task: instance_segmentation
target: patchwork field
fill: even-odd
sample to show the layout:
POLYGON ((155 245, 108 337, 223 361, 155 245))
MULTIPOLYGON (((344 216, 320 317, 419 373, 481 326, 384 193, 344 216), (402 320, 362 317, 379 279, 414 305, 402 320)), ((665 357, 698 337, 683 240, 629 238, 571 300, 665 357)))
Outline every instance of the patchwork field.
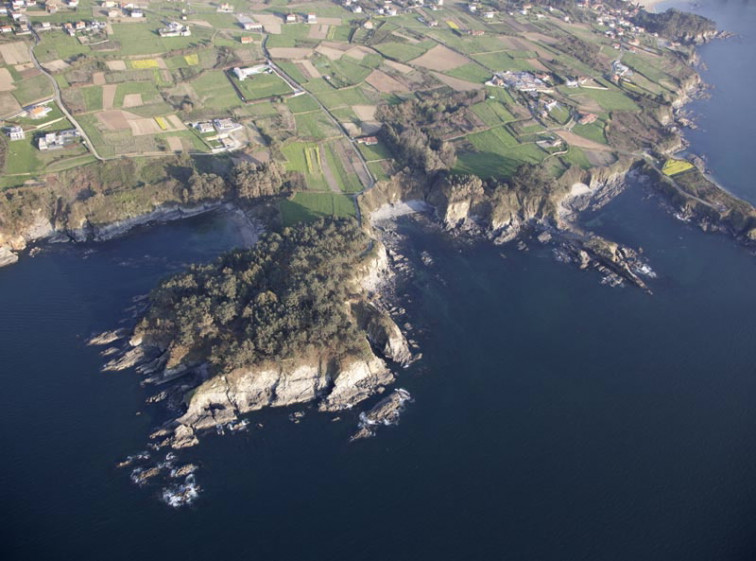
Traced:
POLYGON ((411 60, 411 64, 432 70, 443 71, 450 70, 469 63, 471 61, 466 57, 461 55, 453 51, 442 45, 437 45, 418 58, 411 60))
MULTIPOLYGON (((62 90, 63 102, 104 158, 229 150, 246 157, 282 159, 293 177, 295 196, 280 205, 284 221, 309 220, 317 216, 354 214, 351 197, 375 181, 389 178, 394 169, 393 155, 383 143, 371 146, 356 143, 362 137, 378 135, 387 112, 378 108, 412 103, 423 109, 418 119, 432 143, 453 142, 457 153, 454 172, 501 178, 510 177, 522 163, 541 163, 557 175, 573 164, 583 168, 610 163, 616 158, 612 131, 618 115, 640 111, 639 96, 670 95, 686 77, 655 40, 646 41, 644 48, 623 50, 623 62, 633 70, 633 79, 611 84, 606 78, 617 52, 603 25, 566 22, 559 8, 533 7, 530 15, 498 13, 492 21, 468 12, 465 4, 448 3, 436 11, 422 6, 390 18, 356 13, 334 2, 313 2, 301 5, 275 1, 269 4, 232 2, 235 14, 218 13, 216 4, 194 3, 186 20, 191 36, 163 38, 156 31, 181 13, 174 2, 151 2, 142 21, 114 20, 95 33, 81 32, 72 38, 58 28, 41 34, 34 52, 62 90), (542 73, 553 79, 554 92, 530 95, 509 87, 484 86, 495 73, 509 70, 542 73), (231 69, 264 63, 268 53, 287 80, 276 74, 260 74, 238 82, 231 69), (221 118, 232 118, 239 133, 229 136, 195 129, 221 118), (236 19, 243 12, 265 27, 264 33, 244 32, 236 19), (576 38, 596 49, 595 60, 566 47, 576 38), (564 143, 542 150, 536 141, 561 138, 564 143), (574 124, 584 113, 596 114, 596 122, 586 125, 574 124), (318 24, 303 24, 301 15, 310 11, 318 15, 318 24), (283 24, 288 9, 295 11, 300 23, 283 24), (567 87, 566 77, 581 77, 580 87, 567 87)), ((0 114, 7 120, 27 106, 52 97, 51 81, 30 63, 31 40, 13 37, 0 44, 0 114)), ((12 173, 34 173, 91 159, 81 145, 61 159, 38 154, 30 140, 9 150, 17 163, 6 162, 12 173)), ((92 0, 83 0, 77 11, 63 9, 53 15, 29 10, 32 23, 48 21, 55 26, 77 19, 104 20, 92 0)), ((20 123, 29 128, 67 123, 58 109, 43 123, 20 123)))

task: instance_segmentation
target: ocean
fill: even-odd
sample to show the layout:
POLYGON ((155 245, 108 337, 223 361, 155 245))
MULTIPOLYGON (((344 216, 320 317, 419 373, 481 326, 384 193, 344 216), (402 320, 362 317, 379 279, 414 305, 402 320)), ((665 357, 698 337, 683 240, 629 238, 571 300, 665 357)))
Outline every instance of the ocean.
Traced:
MULTIPOLYGON (((247 434, 205 437, 198 447, 179 453, 182 460, 199 463, 200 500, 187 509, 172 509, 159 500, 157 487, 136 488, 115 463, 143 448, 156 419, 134 372, 100 373, 103 358, 84 342, 93 333, 119 326, 135 298, 190 262, 206 261, 241 241, 222 215, 213 214, 142 230, 104 244, 46 246, 38 256, 0 270, 0 506, 0 559, 145 560, 224 558, 306 561, 343 560, 577 559, 586 560, 751 560, 756 554, 756 406, 756 307, 754 258, 725 236, 706 234, 671 217, 640 188, 631 188, 603 209, 583 217, 590 229, 642 250, 657 273, 651 297, 636 289, 601 286, 599 275, 556 262, 547 247, 531 242, 527 251, 481 243, 463 244, 405 218, 399 225, 417 274, 401 288, 424 359, 400 373, 399 383, 415 397, 397 426, 382 428, 375 438, 349 444, 359 411, 342 413, 340 422, 310 410, 299 425, 288 421, 289 410, 259 412, 247 434), (421 263, 422 251, 433 257, 430 266, 421 263)), ((716 62, 756 56, 752 34, 741 39, 705 46, 701 53, 716 87, 710 100, 695 103, 702 129, 690 135, 693 151, 708 154, 713 173, 725 187, 754 201, 756 189, 747 172, 754 164, 740 144, 756 130, 753 113, 735 105, 720 106, 734 83, 720 80, 716 62), (720 128, 719 112, 739 129, 720 128)), ((733 29, 755 15, 749 3, 722 3, 710 8, 724 27, 733 29)))

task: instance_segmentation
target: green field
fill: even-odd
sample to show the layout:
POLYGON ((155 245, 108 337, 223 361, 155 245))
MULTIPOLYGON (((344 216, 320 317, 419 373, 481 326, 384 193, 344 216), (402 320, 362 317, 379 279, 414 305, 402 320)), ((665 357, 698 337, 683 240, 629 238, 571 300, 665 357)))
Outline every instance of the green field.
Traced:
POLYGON ((593 100, 599 104, 604 111, 614 111, 618 110, 627 111, 640 111, 639 107, 626 95, 620 91, 614 90, 600 90, 581 88, 578 90, 565 89, 561 92, 572 98, 579 103, 586 98, 593 100), (575 94, 576 90, 580 94, 575 94))
POLYGON ((585 125, 576 124, 571 131, 583 137, 598 143, 604 144, 608 144, 607 140, 604 133, 604 121, 598 120, 593 123, 585 125))
POLYGON ((323 105, 330 109, 338 107, 356 105, 369 105, 373 103, 366 95, 360 86, 339 89, 335 89, 321 78, 307 83, 307 89, 313 93, 323 105))
POLYGON ((473 146, 476 151, 459 153, 455 171, 462 173, 470 173, 484 177, 509 177, 521 163, 539 163, 548 155, 535 144, 520 144, 502 125, 483 132, 468 135, 467 139, 473 146))
POLYGON ((583 169, 590 169, 592 165, 582 150, 574 146, 569 146, 567 153, 560 156, 560 159, 567 165, 575 165, 583 169))
POLYGON ((469 63, 445 72, 444 73, 450 76, 476 83, 483 83, 491 78, 491 72, 477 64, 469 63))
POLYGON ((515 117, 509 113, 503 104, 497 101, 488 99, 484 102, 479 103, 471 107, 472 111, 485 123, 491 125, 499 123, 508 123, 514 121, 515 117))
POLYGON ((224 110, 228 110, 232 108, 241 106, 242 104, 237 93, 222 70, 206 71, 197 78, 191 81, 190 84, 199 97, 203 107, 211 109, 224 110))
POLYGON ((433 41, 425 41, 414 44, 395 42, 382 43, 373 47, 388 58, 403 62, 407 62, 422 55, 433 47, 438 44, 433 41))
MULTIPOLYGON (((129 94, 141 94, 142 104, 148 104, 154 101, 162 101, 159 91, 153 82, 127 82, 118 84, 114 100, 114 107, 123 107, 124 97, 129 94)), ((101 98, 99 103, 102 103, 101 98)))
POLYGON ((42 100, 51 98, 53 95, 53 87, 49 80, 45 75, 40 74, 36 76, 15 83, 16 89, 11 92, 20 105, 25 106, 42 100))
POLYGON ((291 94, 292 90, 287 83, 275 74, 260 74, 252 76, 242 81, 237 80, 235 77, 230 77, 241 92, 246 101, 252 101, 291 94))
POLYGON ((504 52, 492 53, 473 55, 474 59, 481 64, 492 71, 497 72, 509 70, 513 71, 534 70, 534 67, 523 58, 515 58, 504 52))
POLYGON ((113 39, 120 44, 119 55, 124 56, 154 54, 165 53, 180 49, 185 49, 192 46, 199 45, 202 41, 210 38, 212 31, 199 26, 192 26, 192 35, 188 37, 161 38, 156 31, 160 23, 148 21, 144 23, 127 23, 121 24, 117 23, 111 24, 114 32, 113 39))
POLYGON ((287 161, 285 169, 300 173, 304 178, 307 189, 313 191, 327 191, 337 188, 342 192, 353 193, 361 191, 363 187, 356 175, 347 173, 341 161, 336 155, 332 143, 296 142, 289 142, 281 149, 287 161), (337 185, 330 186, 323 171, 326 165, 337 185))
POLYGON ((304 113, 312 111, 316 111, 320 109, 320 107, 315 99, 311 96, 307 94, 289 98, 286 100, 286 104, 293 113, 304 113))
POLYGON ((382 144, 368 146, 364 144, 358 144, 358 148, 362 154, 366 161, 370 162, 383 160, 391 158, 391 155, 387 148, 382 144))
POLYGON ((295 115, 298 136, 309 139, 320 140, 340 136, 340 132, 323 111, 318 110, 313 112, 303 113, 295 115))
POLYGON ((291 198, 280 202, 279 207, 284 225, 290 225, 300 222, 310 222, 323 217, 353 217, 357 215, 354 203, 349 196, 332 193, 297 193, 291 198))
POLYGON ((61 31, 48 31, 41 35, 41 42, 35 47, 34 52, 41 62, 48 62, 54 60, 61 59, 66 60, 76 55, 86 54, 90 52, 90 48, 86 45, 82 45, 77 39, 66 34, 61 31))
POLYGON ((287 170, 301 173, 304 177, 308 189, 318 191, 328 191, 328 186, 319 163, 322 156, 319 145, 314 143, 292 142, 286 145, 281 149, 287 161, 286 166, 287 170))

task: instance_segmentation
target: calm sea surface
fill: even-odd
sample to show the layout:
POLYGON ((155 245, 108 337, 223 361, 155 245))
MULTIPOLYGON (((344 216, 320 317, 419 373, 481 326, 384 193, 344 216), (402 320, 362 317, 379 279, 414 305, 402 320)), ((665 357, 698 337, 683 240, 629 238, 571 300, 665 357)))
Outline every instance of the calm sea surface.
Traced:
MULTIPOLYGON (((84 247, 55 246, 0 272, 0 560, 160 560, 175 559, 372 560, 751 560, 756 554, 756 269, 753 258, 725 237, 704 234, 669 217, 640 191, 630 190, 588 221, 594 230, 643 249, 660 277, 651 283, 656 295, 601 286, 597 275, 554 262, 547 250, 534 245, 528 253, 484 244, 463 248, 408 221, 400 228, 412 239, 411 258, 427 250, 435 265, 422 267, 408 289, 412 302, 408 307, 426 358, 401 374, 401 383, 415 398, 398 427, 383 429, 375 439, 348 445, 356 413, 346 413, 338 423, 311 411, 298 426, 287 421, 288 411, 263 412, 253 418, 265 426, 242 435, 208 438, 181 458, 200 463, 201 498, 191 509, 173 510, 158 501, 156 489, 137 489, 113 463, 143 447, 154 420, 143 402, 147 394, 133 373, 101 374, 98 350, 83 344, 90 333, 117 326, 131 300, 189 262, 207 260, 239 241, 221 217, 207 216, 141 231, 118 241, 84 247)), ((691 136, 695 150, 708 153, 717 177, 729 188, 755 201, 754 162, 742 142, 756 131, 753 111, 717 97, 735 95, 714 61, 754 60, 754 42, 748 38, 704 47, 716 88, 714 99, 696 105, 703 131, 691 136)), ((711 10, 724 26, 735 30, 755 14, 752 4, 724 3, 711 10)))

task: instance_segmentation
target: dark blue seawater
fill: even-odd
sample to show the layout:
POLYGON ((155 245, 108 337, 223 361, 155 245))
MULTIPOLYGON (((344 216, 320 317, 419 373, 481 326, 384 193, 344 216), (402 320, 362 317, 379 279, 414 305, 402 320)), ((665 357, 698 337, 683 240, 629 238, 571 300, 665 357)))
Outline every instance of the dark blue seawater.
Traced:
MULTIPOLYGON (((120 240, 92 246, 55 246, 0 272, 0 560, 159 560, 176 559, 393 560, 750 560, 756 558, 756 268, 752 256, 723 236, 705 234, 672 219, 641 191, 632 189, 586 221, 598 232, 642 249, 659 275, 651 297, 631 288, 613 289, 599 285, 597 275, 554 262, 547 250, 535 244, 528 253, 484 244, 463 247, 408 220, 400 228, 411 239, 410 258, 426 250, 436 264, 422 267, 409 287, 409 312, 426 358, 401 374, 400 382, 415 398, 398 427, 384 429, 373 439, 348 445, 357 412, 344 414, 340 423, 311 411, 298 426, 287 421, 288 411, 265 411, 252 418, 265 427, 235 436, 210 436, 180 457, 200 464, 201 499, 190 509, 174 510, 159 502, 156 489, 137 489, 114 463, 141 448, 156 420, 134 373, 101 374, 98 350, 83 344, 91 333, 118 326, 132 300, 189 262, 208 260, 240 240, 220 216, 207 216, 141 231, 120 240)), ((756 199, 756 186, 739 180, 741 170, 754 165, 747 157, 714 170, 725 186, 756 199)), ((715 148, 738 150, 738 142, 729 134, 708 141, 715 148)), ((750 55, 741 42, 726 42, 732 57, 750 55)), ((721 17, 740 12, 741 4, 729 3, 716 10, 721 17)), ((750 111, 740 130, 756 132, 750 111)))

